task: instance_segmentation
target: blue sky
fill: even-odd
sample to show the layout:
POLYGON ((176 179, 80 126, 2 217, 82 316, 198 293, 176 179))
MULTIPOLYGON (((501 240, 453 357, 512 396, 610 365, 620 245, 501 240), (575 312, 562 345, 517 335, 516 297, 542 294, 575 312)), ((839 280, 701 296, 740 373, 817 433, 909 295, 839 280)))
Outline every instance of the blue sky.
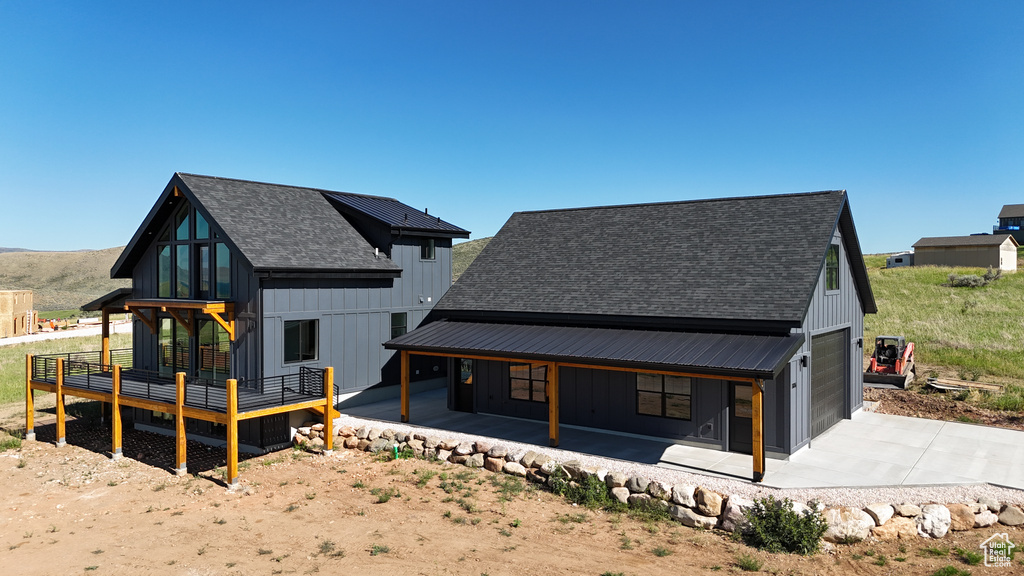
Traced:
MULTIPOLYGON (((1024 2, 438 2, 11 2, 0 0, 0 245, 53 251, 125 245, 175 171, 391 196, 473 231, 473 238, 493 235, 513 211, 836 189, 848 189, 862 246, 867 253, 906 249, 919 238, 989 231, 1002 204, 1024 202, 1024 2)), ((736 222, 735 234, 757 223, 736 222)))

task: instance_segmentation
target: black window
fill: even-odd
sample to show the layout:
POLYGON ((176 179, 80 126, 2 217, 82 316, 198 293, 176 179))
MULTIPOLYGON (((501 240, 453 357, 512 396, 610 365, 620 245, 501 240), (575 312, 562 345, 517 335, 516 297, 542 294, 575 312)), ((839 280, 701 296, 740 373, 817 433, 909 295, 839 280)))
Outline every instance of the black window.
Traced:
POLYGON ((686 377, 645 373, 637 373, 637 414, 688 420, 691 418, 691 406, 692 384, 691 379, 686 377))
POLYGON ((546 402, 547 366, 526 364, 512 363, 509 368, 510 386, 510 399, 540 402, 546 402))
POLYGON ((400 313, 391 313, 391 338, 393 339, 403 335, 407 332, 407 313, 404 312, 400 313))
POLYGON ((317 359, 317 342, 318 324, 317 320, 284 321, 284 363, 308 361, 317 359))
POLYGON ((421 242, 421 260, 435 260, 435 239, 423 239, 421 242))
POLYGON ((828 249, 826 256, 826 289, 830 291, 835 290, 839 290, 839 246, 836 244, 831 244, 828 249))

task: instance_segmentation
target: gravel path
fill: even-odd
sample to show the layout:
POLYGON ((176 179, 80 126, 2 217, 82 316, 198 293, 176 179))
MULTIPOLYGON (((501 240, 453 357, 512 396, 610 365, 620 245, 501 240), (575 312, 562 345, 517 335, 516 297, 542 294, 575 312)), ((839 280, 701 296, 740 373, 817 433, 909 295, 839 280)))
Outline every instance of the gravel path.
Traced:
POLYGON ((563 462, 578 460, 584 465, 644 477, 671 485, 688 485, 701 486, 726 495, 738 495, 750 498, 772 495, 804 503, 816 501, 829 505, 862 507, 875 502, 894 503, 970 503, 985 495, 1004 503, 1024 504, 1024 491, 994 486, 987 484, 916 486, 885 486, 866 488, 801 488, 785 489, 771 488, 743 481, 676 470, 658 466, 638 463, 558 449, 436 429, 343 416, 334 420, 335 428, 347 425, 356 428, 364 426, 406 432, 434 435, 446 440, 465 441, 483 440, 505 446, 513 453, 530 450, 547 455, 556 461, 563 462))

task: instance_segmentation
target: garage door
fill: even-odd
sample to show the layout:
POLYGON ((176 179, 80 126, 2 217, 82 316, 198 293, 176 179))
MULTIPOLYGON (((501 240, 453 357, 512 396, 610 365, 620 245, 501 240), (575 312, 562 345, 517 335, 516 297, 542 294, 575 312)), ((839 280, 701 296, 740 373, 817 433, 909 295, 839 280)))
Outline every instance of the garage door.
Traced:
POLYGON ((811 437, 816 437, 842 419, 845 411, 845 397, 847 370, 846 364, 848 341, 846 329, 812 337, 811 425, 811 437))

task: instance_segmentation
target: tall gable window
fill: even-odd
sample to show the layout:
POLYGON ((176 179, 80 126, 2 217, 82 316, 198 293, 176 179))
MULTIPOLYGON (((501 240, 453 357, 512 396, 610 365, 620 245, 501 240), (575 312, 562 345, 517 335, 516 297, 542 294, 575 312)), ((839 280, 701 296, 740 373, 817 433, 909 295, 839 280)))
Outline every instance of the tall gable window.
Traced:
POLYGON ((826 275, 826 290, 831 291, 836 291, 840 289, 839 274, 839 244, 830 244, 827 251, 825 267, 826 275))
POLYGON ((509 367, 510 389, 510 398, 516 400, 522 400, 538 402, 546 402, 547 366, 516 363, 512 363, 509 367))
POLYGON ((637 373, 637 414, 687 420, 691 419, 691 406, 692 384, 690 378, 677 376, 645 373, 637 373))
POLYGON ((186 202, 181 205, 158 237, 157 244, 157 297, 163 298, 196 299, 208 300, 214 298, 224 300, 231 298, 231 255, 226 244, 217 241, 218 235, 210 229, 210 223, 186 202))
POLYGON ((284 363, 290 363, 317 360, 317 344, 318 320, 284 321, 284 363))
POLYGON ((431 238, 421 240, 421 260, 435 260, 436 255, 435 252, 435 239, 431 238))

